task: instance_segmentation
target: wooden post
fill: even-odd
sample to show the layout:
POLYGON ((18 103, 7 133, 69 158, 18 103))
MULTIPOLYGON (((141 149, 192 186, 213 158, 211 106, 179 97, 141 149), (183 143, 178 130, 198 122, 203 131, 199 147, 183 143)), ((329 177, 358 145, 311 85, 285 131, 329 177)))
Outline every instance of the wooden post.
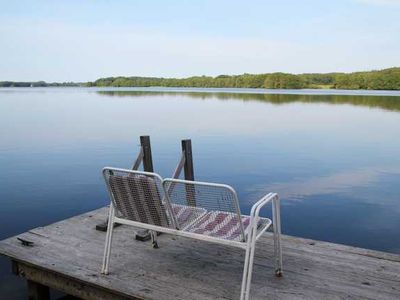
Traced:
MULTIPOLYGON (((140 136, 140 140, 141 146, 143 153, 143 170, 149 172, 154 172, 152 158, 152 154, 150 141, 150 137, 148 136, 140 136)), ((137 232, 137 239, 140 240, 146 240, 150 239, 150 235, 149 235, 147 230, 141 230, 137 232)), ((105 232, 107 231, 108 219, 101 223, 96 225, 96 230, 105 232)), ((120 224, 115 224, 116 227, 120 224)))
MULTIPOLYGON (((140 140, 141 146, 143 150, 143 170, 147 172, 154 172, 152 157, 151 145, 149 136, 140 136, 140 140)), ((136 240, 145 241, 149 240, 151 238, 150 231, 148 230, 137 230, 135 236, 136 240)))
POLYGON ((28 292, 28 299, 31 300, 49 300, 50 298, 49 287, 43 285, 30 280, 27 280, 28 292))
POLYGON ((150 137, 148 136, 140 136, 141 148, 142 146, 144 156, 143 157, 143 170, 147 172, 154 172, 152 158, 151 146, 150 141, 150 137))
POLYGON ((184 172, 184 176, 185 180, 195 181, 194 180, 194 173, 193 164, 192 149, 191 140, 189 139, 184 139, 186 140, 182 140, 182 151, 184 152, 185 156, 184 172))
MULTIPOLYGON (((191 140, 189 139, 184 139, 186 140, 182 140, 182 150, 185 156, 184 172, 184 176, 185 180, 194 181, 194 171, 193 164, 192 149, 191 140)), ((189 186, 186 186, 186 196, 188 205, 192 206, 196 206, 195 196, 194 194, 194 190, 189 188, 189 186)))

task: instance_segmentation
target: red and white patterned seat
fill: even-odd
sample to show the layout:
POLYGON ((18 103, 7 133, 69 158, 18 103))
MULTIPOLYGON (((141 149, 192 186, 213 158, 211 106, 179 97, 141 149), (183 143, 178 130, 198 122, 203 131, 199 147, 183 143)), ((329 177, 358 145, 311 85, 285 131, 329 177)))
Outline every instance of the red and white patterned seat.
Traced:
POLYGON ((182 229, 186 227, 192 223, 197 219, 203 215, 207 213, 207 211, 203 208, 184 205, 181 205, 172 203, 171 206, 179 229, 182 229))
MULTIPOLYGON (((222 239, 238 241, 243 241, 242 239, 239 218, 237 214, 230 213, 218 211, 212 211, 207 213, 206 213, 191 224, 185 228, 182 229, 185 231, 210 236, 222 239)), ((250 216, 241 215, 241 218, 245 235, 244 239, 246 240, 247 238, 250 221, 250 216)), ((257 231, 260 231, 267 227, 271 224, 271 220, 264 218, 260 218, 257 227, 257 231)))

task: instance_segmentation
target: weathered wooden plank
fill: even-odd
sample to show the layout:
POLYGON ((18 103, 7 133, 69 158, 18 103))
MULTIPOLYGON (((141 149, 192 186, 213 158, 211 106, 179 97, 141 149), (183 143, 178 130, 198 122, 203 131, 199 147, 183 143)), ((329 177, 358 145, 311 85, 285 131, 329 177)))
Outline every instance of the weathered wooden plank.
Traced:
MULTIPOLYGON (((36 271, 57 274, 57 281, 52 283, 54 276, 46 277, 46 284, 81 298, 81 294, 63 289, 62 278, 69 278, 71 287, 76 280, 81 290, 90 290, 92 294, 98 291, 107 295, 114 294, 146 299, 237 299, 239 294, 244 254, 242 250, 166 235, 159 236, 160 249, 152 249, 150 243, 135 242, 133 228, 126 226, 119 226, 115 231, 111 260, 111 273, 107 276, 99 274, 105 238, 105 233, 94 230, 94 226, 106 216, 106 209, 101 209, 48 226, 35 229, 21 235, 24 239, 34 241, 34 247, 24 247, 14 237, 0 242, 0 252, 16 260, 19 264, 34 266, 36 271), (61 286, 56 282, 62 282, 61 286)), ((273 274, 273 249, 271 236, 268 232, 261 240, 256 252, 252 290, 252 299, 341 299, 345 298, 364 299, 400 299, 400 256, 398 255, 310 240, 284 236, 282 241, 284 262, 284 278, 276 278, 273 274)), ((43 285, 45 274, 38 277, 43 285)), ((86 299, 100 299, 92 297, 85 295, 86 299)))
MULTIPOLYGON (((323 270, 328 269, 327 267, 330 265, 330 260, 332 260, 332 258, 328 256, 326 261, 323 261, 323 270)), ((200 243, 200 245, 195 246, 198 247, 201 249, 203 249, 203 252, 209 252, 209 248, 207 248, 201 247, 203 243, 200 243)), ((336 268, 336 264, 340 262, 342 258, 340 257, 339 256, 339 260, 340 261, 334 263, 333 267, 336 268)), ((184 248, 186 243, 182 243, 184 244, 180 245, 180 248, 184 248)), ((316 259, 313 257, 314 255, 312 252, 310 259, 316 259)), ((172 251, 177 251, 173 249, 174 247, 168 247, 168 249, 172 249, 174 250, 172 251)), ((350 272, 351 274, 351 268, 347 268, 350 272)), ((228 254, 229 256, 229 251, 232 250, 228 248, 228 254)), ((358 272, 360 272, 359 267, 357 271, 358 272)), ((371 270, 369 269, 366 271, 370 272, 371 270)), ((191 250, 189 249, 185 250, 183 251, 186 251, 191 250)), ((345 269, 346 269, 346 267, 342 268, 345 269)), ((126 234, 122 235, 125 236, 125 235, 126 234)), ((203 253, 206 254, 208 253, 203 253)), ((193 256, 192 253, 191 255, 193 256)), ((269 239, 268 241, 270 241, 269 239)), ((212 246, 214 246, 213 244, 212 246)), ((302 255, 304 255, 303 253, 302 255)), ((332 274, 331 275, 332 277, 332 274)))
MULTIPOLYGON (((58 273, 84 280, 88 278, 88 282, 105 286, 112 286, 112 288, 117 290, 128 291, 128 294, 134 294, 139 298, 168 299, 171 291, 176 295, 177 299, 186 299, 190 298, 190 291, 187 289, 178 285, 174 286, 172 285, 170 290, 167 294, 165 289, 166 283, 161 280, 156 279, 157 275, 157 271, 151 273, 142 268, 137 269, 137 265, 124 264, 120 264, 116 261, 114 272, 108 276, 100 275, 99 272, 101 264, 102 246, 95 249, 84 248, 88 243, 82 240, 83 247, 73 241, 69 247, 68 242, 63 242, 58 247, 54 247, 54 240, 45 237, 38 234, 25 234, 25 238, 30 238, 36 245, 28 255, 28 259, 33 256, 36 264, 47 268, 53 270, 58 273), (125 268, 137 271, 135 275, 130 272, 115 273, 115 270, 126 270, 125 268), (96 252, 96 255, 89 257, 84 253, 91 253, 96 252)), ((11 253, 17 253, 19 246, 7 249, 11 253)), ((24 260, 24 250, 17 255, 24 260)), ((146 266, 146 260, 140 264, 146 266)), ((212 299, 207 297, 203 297, 203 299, 212 299)), ((151 266, 157 267, 155 264, 151 266)))
POLYGON ((32 299, 44 300, 49 298, 49 287, 82 299, 101 300, 121 300, 129 298, 130 299, 139 299, 137 298, 120 294, 116 291, 112 291, 104 289, 97 288, 75 279, 67 276, 47 270, 45 273, 43 269, 28 264, 18 263, 20 276, 26 278, 28 283, 29 294, 33 293, 34 297, 32 299), (42 283, 40 285, 36 282, 42 283))
MULTIPOLYGON (((324 261, 324 264, 323 269, 327 269, 325 268, 330 265, 328 264, 330 263, 328 259, 325 263, 324 261)), ((331 276, 332 278, 332 274, 330 274, 331 276)), ((190 258, 191 257, 187 258, 190 259, 190 258)), ((201 246, 201 245, 200 244, 200 246, 201 246)), ((230 250, 230 249, 229 248, 229 250, 230 250)), ((174 249, 174 251, 175 251, 175 250, 174 249)), ((186 250, 185 249, 185 251, 186 251, 186 250)), ((272 267, 272 266, 271 265, 271 267, 272 267)), ((329 269, 330 268, 328 268, 328 269, 329 269)), ((340 275, 340 274, 339 273, 339 275, 340 275)))

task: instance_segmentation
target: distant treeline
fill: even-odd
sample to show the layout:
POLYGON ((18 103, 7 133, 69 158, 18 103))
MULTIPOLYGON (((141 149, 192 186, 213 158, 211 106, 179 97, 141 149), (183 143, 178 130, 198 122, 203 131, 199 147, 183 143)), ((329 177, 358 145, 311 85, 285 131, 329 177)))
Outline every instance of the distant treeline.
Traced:
POLYGON ((281 73, 230 75, 221 75, 216 77, 204 76, 198 76, 179 79, 173 78, 141 77, 115 77, 101 78, 93 82, 88 82, 86 86, 106 87, 110 86, 115 87, 149 87, 153 86, 168 87, 231 88, 252 88, 285 89, 320 88, 345 89, 387 90, 400 90, 400 68, 390 68, 385 70, 363 72, 347 73, 316 73, 296 74, 281 73))
POLYGON ((137 77, 115 77, 101 78, 93 82, 81 83, 68 82, 60 83, 47 83, 43 81, 33 82, 22 82, 0 81, 0 87, 51 87, 74 86, 105 87, 186 87, 209 88, 252 88, 285 89, 322 88, 339 89, 350 89, 355 90, 359 89, 372 90, 400 90, 400 67, 375 71, 348 73, 312 73, 298 74, 278 73, 256 74, 230 75, 220 75, 216 77, 204 76, 197 76, 185 78, 137 77))
POLYGON ((46 83, 45 81, 29 82, 22 82, 4 81, 0 81, 0 87, 62 87, 81 86, 85 86, 88 84, 84 83, 78 83, 70 82, 56 83, 58 82, 50 83, 46 83))

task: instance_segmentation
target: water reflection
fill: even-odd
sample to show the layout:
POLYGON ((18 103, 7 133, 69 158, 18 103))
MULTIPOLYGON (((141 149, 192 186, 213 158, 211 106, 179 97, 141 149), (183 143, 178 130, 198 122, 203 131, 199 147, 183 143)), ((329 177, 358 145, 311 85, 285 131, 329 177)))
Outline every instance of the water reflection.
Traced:
POLYGON ((364 106, 374 108, 379 108, 391 111, 400 111, 400 96, 349 95, 306 95, 284 94, 258 94, 252 93, 248 94, 238 93, 230 93, 224 92, 220 93, 212 92, 203 93, 201 92, 189 92, 183 91, 179 92, 167 91, 157 92, 145 91, 96 91, 101 95, 121 97, 151 97, 163 95, 168 97, 179 96, 186 96, 195 99, 209 100, 210 99, 226 100, 230 101, 233 99, 244 101, 254 101, 271 103, 276 104, 284 104, 297 102, 304 103, 309 103, 344 104, 348 104, 356 106, 364 106))
MULTIPOLYGON (((331 194, 337 193, 350 195, 354 194, 354 190, 358 188, 366 188, 371 186, 371 185, 380 183, 382 179, 388 176, 396 176, 400 175, 400 166, 395 166, 390 165, 384 166, 367 167, 359 169, 342 171, 332 174, 324 176, 319 176, 296 180, 289 182, 267 183, 252 186, 248 190, 249 193, 259 192, 264 193, 269 190, 275 191, 283 198, 287 200, 304 200, 311 196, 331 194)), ((385 199, 379 198, 375 199, 374 203, 381 203, 384 201, 386 204, 389 200, 386 195, 385 199)), ((397 196, 394 200, 400 200, 400 195, 397 196)), ((368 199, 372 200, 370 195, 368 199)))

